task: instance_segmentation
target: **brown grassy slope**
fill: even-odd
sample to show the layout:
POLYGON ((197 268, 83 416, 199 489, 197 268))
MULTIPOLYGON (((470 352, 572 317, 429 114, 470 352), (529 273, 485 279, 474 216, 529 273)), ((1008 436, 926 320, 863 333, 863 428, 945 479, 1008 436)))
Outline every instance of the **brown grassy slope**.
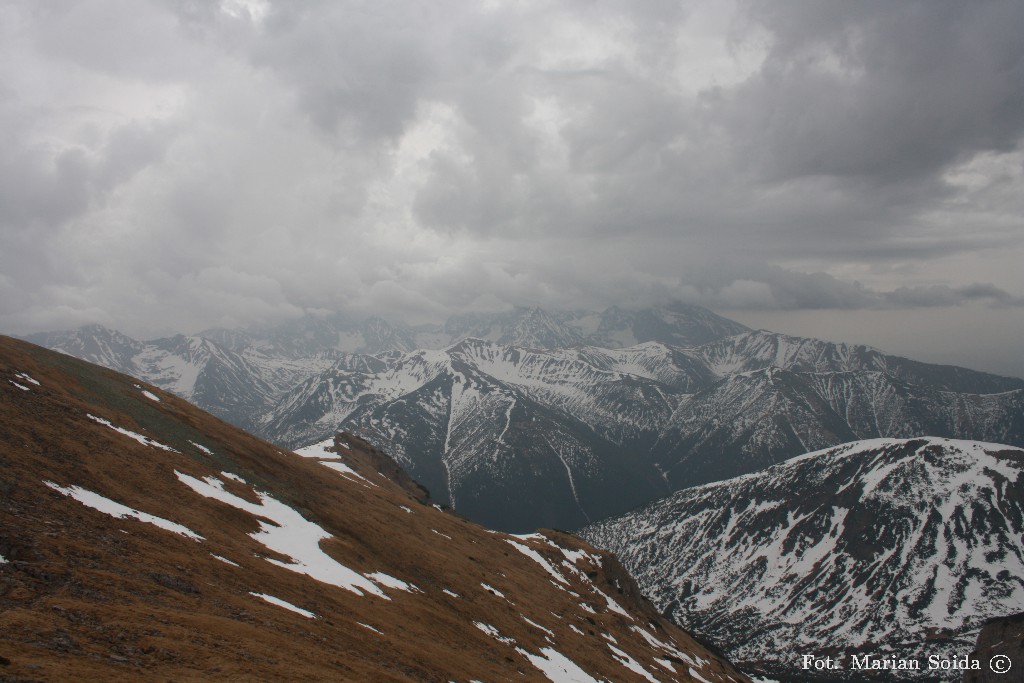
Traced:
POLYGON ((614 559, 569 536, 554 533, 526 540, 492 532, 419 502, 369 467, 361 471, 370 482, 333 472, 316 460, 296 456, 238 430, 170 394, 116 373, 19 341, 0 337, 0 558, 0 681, 132 680, 530 681, 547 679, 526 657, 553 647, 595 678, 617 681, 646 680, 617 660, 610 641, 659 680, 692 680, 690 669, 709 681, 745 678, 645 605, 614 559), (288 563, 292 558, 269 550, 251 535, 260 529, 260 516, 193 492, 175 472, 219 482, 224 489, 254 504, 263 491, 331 534, 319 546, 342 564, 360 573, 384 572, 416 586, 420 593, 383 588, 389 599, 352 593, 272 563, 267 557, 288 563), (49 487, 45 480, 62 487, 78 486, 143 512, 186 526, 203 537, 200 542, 136 519, 111 517, 49 487), (510 538, 539 552, 572 586, 560 587, 546 569, 508 542, 510 538), (139 442, 90 418, 89 414, 178 450, 170 452, 139 442), (254 597, 250 592, 270 594, 318 615, 311 619, 254 597), (615 613, 598 589, 622 604, 631 617, 615 613), (473 624, 486 623, 512 642, 501 642, 473 624), (569 564, 561 548, 586 550, 569 564), (159 403, 144 396, 143 389, 159 397, 159 403))

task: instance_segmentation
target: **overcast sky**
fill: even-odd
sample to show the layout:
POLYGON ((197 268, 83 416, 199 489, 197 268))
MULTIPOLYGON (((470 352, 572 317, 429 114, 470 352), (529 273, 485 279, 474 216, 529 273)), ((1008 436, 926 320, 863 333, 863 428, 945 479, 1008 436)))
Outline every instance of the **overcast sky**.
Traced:
POLYGON ((1024 376, 1024 4, 1020 0, 708 1, 559 0, 371 1, 0 0, 0 331, 20 333, 99 322, 139 337, 285 319, 310 311, 343 310, 420 323, 459 311, 537 305, 552 308, 642 306, 678 298, 767 329, 868 343, 905 355, 1024 376))

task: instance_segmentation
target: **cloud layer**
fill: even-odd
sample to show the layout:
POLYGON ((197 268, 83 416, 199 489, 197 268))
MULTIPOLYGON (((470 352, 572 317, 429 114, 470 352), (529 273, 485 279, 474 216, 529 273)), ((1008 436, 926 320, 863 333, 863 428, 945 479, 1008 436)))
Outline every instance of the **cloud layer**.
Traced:
POLYGON ((482 2, 321 2, 106 0, 84 3, 8 0, 0 12, 0 329, 29 331, 97 321, 141 333, 280 320, 310 310, 371 311, 413 320, 519 304, 564 307, 649 304, 673 297, 722 309, 794 310, 953 307, 980 302, 1020 316, 1024 300, 1024 55, 1024 5, 1017 0, 869 2, 665 2, 501 0, 482 2))

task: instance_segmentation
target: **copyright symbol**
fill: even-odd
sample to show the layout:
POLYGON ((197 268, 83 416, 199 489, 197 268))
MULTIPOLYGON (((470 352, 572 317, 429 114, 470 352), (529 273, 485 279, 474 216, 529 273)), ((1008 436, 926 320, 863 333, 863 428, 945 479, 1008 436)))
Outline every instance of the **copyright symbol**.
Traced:
POLYGON ((997 674, 1003 674, 1009 671, 1011 667, 1011 661, 1008 656, 1000 654, 992 657, 989 663, 990 669, 997 674))

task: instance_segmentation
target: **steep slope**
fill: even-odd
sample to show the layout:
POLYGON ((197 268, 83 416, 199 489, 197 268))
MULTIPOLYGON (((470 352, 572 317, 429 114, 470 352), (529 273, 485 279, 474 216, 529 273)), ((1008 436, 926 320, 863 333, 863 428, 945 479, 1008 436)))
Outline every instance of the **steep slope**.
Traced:
POLYGON ((132 359, 143 350, 144 344, 123 334, 100 325, 84 325, 75 331, 48 332, 31 335, 26 338, 33 343, 71 355, 96 364, 129 374, 134 370, 132 359))
POLYGON ((656 344, 624 350, 576 349, 549 351, 524 349, 468 339, 444 351, 423 351, 380 358, 381 364, 355 373, 338 366, 308 381, 285 397, 263 425, 265 431, 280 434, 279 441, 295 446, 322 439, 340 425, 389 450, 437 498, 476 520, 507 530, 526 530, 541 526, 570 528, 623 511, 669 491, 647 454, 661 424, 669 417, 687 388, 707 382, 706 374, 678 351, 656 344))
POLYGON ((932 438, 857 442, 804 455, 756 473, 723 482, 687 489, 626 515, 583 529, 582 535, 596 545, 612 550, 637 577, 645 593, 677 621, 716 640, 738 662, 779 675, 798 675, 795 653, 839 657, 849 677, 855 654, 919 659, 970 653, 979 628, 987 618, 1021 611, 1024 606, 1024 450, 1003 445, 932 438))
POLYGON ((659 439, 653 448, 667 480, 674 489, 725 479, 758 470, 797 454, 855 440, 884 437, 909 438, 924 434, 944 437, 1024 445, 1024 390, 987 394, 959 393, 911 383, 880 371, 796 372, 769 365, 765 368, 732 374, 713 385, 685 398, 660 430, 659 439))
MULTIPOLYGON (((976 395, 916 384, 871 367, 898 368, 909 361, 814 340, 799 340, 766 333, 752 333, 692 350, 651 342, 624 349, 585 347, 551 350, 520 348, 477 339, 465 340, 444 350, 382 355, 355 367, 348 360, 302 383, 265 416, 259 430, 284 444, 295 447, 322 439, 339 427, 356 432, 388 450, 438 497, 471 518, 511 531, 547 526, 570 528, 626 510, 677 489, 753 472, 801 453, 859 439, 881 437, 907 438, 923 434, 1024 445, 1024 389, 976 395)), ((1021 382, 931 365, 920 377, 932 376, 941 388, 957 383, 1000 390, 1021 382)))
POLYGON ((0 676, 12 680, 314 680, 389 681, 486 680, 745 681, 731 666, 655 613, 613 557, 557 531, 515 537, 489 531, 421 502, 377 472, 387 464, 356 439, 345 438, 295 455, 249 436, 156 387, 22 342, 0 337, 0 676))
POLYGON ((963 683, 1017 683, 1024 679, 1021 667, 1024 662, 1024 612, 1006 617, 992 619, 984 624, 979 634, 976 647, 971 656, 986 664, 978 670, 966 672, 963 678, 963 683))
POLYGON ((306 356, 268 355, 250 336, 240 332, 216 331, 210 337, 178 335, 146 342, 141 342, 98 325, 89 325, 72 332, 29 335, 28 340, 58 351, 137 377, 184 398, 236 425, 252 429, 257 418, 268 410, 285 392, 301 381, 336 364, 359 365, 342 352, 318 349, 306 356))

